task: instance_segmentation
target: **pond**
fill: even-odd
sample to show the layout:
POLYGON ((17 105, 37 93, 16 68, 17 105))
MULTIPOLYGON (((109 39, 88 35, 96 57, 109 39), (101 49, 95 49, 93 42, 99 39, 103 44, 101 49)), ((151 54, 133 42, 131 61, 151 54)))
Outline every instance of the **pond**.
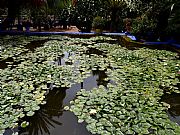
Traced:
POLYGON ((57 135, 61 134, 68 135, 81 135, 100 134, 104 135, 123 134, 176 134, 180 133, 179 104, 179 95, 174 93, 179 93, 179 67, 180 63, 178 53, 162 50, 142 48, 138 48, 131 50, 120 46, 115 39, 109 37, 73 38, 62 36, 23 37, 23 36, 6 36, 1 38, 0 47, 0 93, 2 96, 0 100, 1 109, 0 110, 0 131, 6 135, 18 134, 21 135, 57 135))
POLYGON ((175 122, 179 125, 180 125, 180 94, 178 94, 172 93, 174 94, 168 95, 163 96, 162 100, 167 103, 172 107, 170 108, 169 108, 167 112, 171 120, 175 122))

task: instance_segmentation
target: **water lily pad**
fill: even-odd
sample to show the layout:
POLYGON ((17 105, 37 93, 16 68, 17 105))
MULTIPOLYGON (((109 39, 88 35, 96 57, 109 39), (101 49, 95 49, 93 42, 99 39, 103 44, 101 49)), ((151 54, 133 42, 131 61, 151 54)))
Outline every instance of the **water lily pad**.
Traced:
POLYGON ((33 116, 35 113, 36 112, 30 111, 27 113, 27 116, 33 116))
POLYGON ((21 127, 24 128, 28 126, 29 124, 30 123, 25 121, 21 123, 21 127))

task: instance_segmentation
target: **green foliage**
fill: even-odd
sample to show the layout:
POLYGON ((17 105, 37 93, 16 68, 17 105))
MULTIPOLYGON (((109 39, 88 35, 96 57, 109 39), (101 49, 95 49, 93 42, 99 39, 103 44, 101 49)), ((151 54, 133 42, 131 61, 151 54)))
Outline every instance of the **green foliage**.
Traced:
POLYGON ((126 3, 122 0, 105 0, 104 3, 106 4, 107 8, 111 9, 109 10, 115 9, 120 10, 118 9, 123 9, 123 6, 126 6, 126 3))
POLYGON ((132 33, 136 34, 138 33, 142 33, 146 34, 147 32, 155 30, 156 26, 157 26, 157 22, 154 20, 150 18, 147 18, 149 17, 145 14, 146 15, 143 15, 139 17, 138 17, 135 19, 133 19, 132 24, 132 33))
POLYGON ((178 2, 174 3, 171 7, 172 8, 169 20, 169 24, 167 28, 168 33, 172 35, 177 34, 175 35, 179 35, 180 33, 180 2, 178 2))
POLYGON ((24 128, 28 126, 29 124, 29 123, 25 121, 21 123, 21 127, 24 128))
MULTIPOLYGON (((179 71, 179 66, 180 62, 176 58, 177 54, 171 52, 160 50, 152 50, 143 48, 136 50, 128 50, 117 45, 103 44, 96 44, 90 46, 95 48, 106 52, 106 64, 112 67, 107 69, 106 73, 108 76, 107 80, 111 81, 106 87, 100 86, 89 91, 83 89, 77 93, 77 98, 71 102, 70 110, 77 116, 80 122, 84 121, 88 123, 87 128, 92 134, 110 135, 119 134, 151 134, 149 133, 160 135, 169 134, 173 134, 175 135, 180 133, 180 127, 176 124, 170 121, 166 113, 166 109, 168 109, 169 105, 160 102, 161 96, 165 93, 177 92, 178 93, 180 92, 176 85, 179 81, 177 72, 179 71)), ((101 66, 100 64, 96 66, 101 66)))
MULTIPOLYGON (((11 58, 13 62, 7 63, 8 67, 0 70, 0 120, 0 133, 3 133, 5 128, 13 128, 18 126, 18 121, 25 116, 33 116, 36 111, 40 109, 40 105, 46 104, 45 97, 53 87, 70 87, 75 83, 83 82, 84 79, 90 76, 93 71, 105 71, 107 75, 105 81, 110 82, 105 86, 100 86, 89 91, 82 90, 77 93, 77 98, 71 102, 71 107, 66 107, 63 109, 73 111, 79 118, 78 122, 81 123, 84 121, 88 123, 87 128, 92 134, 147 134, 151 132, 158 135, 169 134, 179 134, 179 127, 174 123, 169 120, 165 110, 170 106, 168 104, 160 102, 160 98, 164 93, 179 92, 176 86, 179 81, 179 67, 180 63, 177 54, 162 50, 154 50, 142 48, 137 50, 129 50, 117 44, 109 44, 117 41, 107 37, 96 37, 88 39, 72 38, 59 36, 45 37, 25 37, 17 36, 15 37, 7 36, 0 39, 1 61, 11 58), (33 50, 29 49, 29 45, 38 39, 44 42, 36 48, 37 43, 33 50), (95 52, 89 53, 90 48, 100 52, 101 53, 97 54, 95 52), (51 84, 52 88, 48 88, 48 84, 51 84)), ((28 122, 24 121, 20 123, 22 127, 28 126, 28 122)))
POLYGON ((47 4, 50 9, 54 9, 52 8, 58 9, 62 9, 66 7, 69 7, 71 3, 71 0, 47 0, 47 4))
POLYGON ((98 16, 93 19, 93 23, 92 24, 93 28, 98 29, 103 29, 105 25, 105 19, 101 18, 103 17, 98 16))
POLYGON ((133 33, 140 32, 142 32, 142 34, 147 33, 147 31, 154 31, 156 35, 161 36, 167 35, 170 37, 174 37, 178 35, 180 30, 179 29, 179 5, 180 5, 178 0, 168 0, 150 1, 146 1, 140 0, 136 1, 132 0, 134 1, 127 1, 131 7, 133 4, 132 10, 133 10, 138 14, 134 17, 137 17, 134 22, 133 27, 133 33))
MULTIPOLYGON (((42 47, 36 48, 33 52, 25 50, 23 54, 21 49, 27 45, 27 40, 25 43, 21 42, 22 46, 16 49, 16 53, 11 54, 14 47, 10 44, 7 51, 6 46, 5 46, 1 53, 1 60, 9 57, 13 58, 13 62, 21 62, 17 65, 13 65, 13 63, 9 63, 8 68, 0 69, 0 92, 1 96, 0 101, 1 106, 0 113, 0 129, 2 130, 6 128, 13 128, 18 126, 17 121, 26 115, 30 116, 34 115, 35 111, 40 109, 39 104, 45 104, 45 94, 48 90, 46 83, 53 84, 53 87, 70 87, 73 83, 71 82, 80 82, 89 75, 86 74, 78 75, 78 67, 74 67, 74 65, 63 65, 59 66, 57 63, 58 58, 64 55, 63 53, 67 51, 76 50, 81 50, 81 47, 75 45, 69 46, 65 46, 65 39, 60 37, 61 41, 53 40, 46 43, 42 47), (63 50, 63 46, 65 47, 63 50)), ((4 41, 3 44, 7 44, 6 39, 3 38, 4 41)), ((21 38, 16 40, 18 41, 22 40, 22 36, 21 38)), ((9 41, 9 37, 7 37, 7 41, 9 41)), ((70 42, 69 43, 73 42, 67 38, 70 42)), ((23 122, 22 126, 26 125, 23 122)))
POLYGON ((90 31, 92 27, 92 22, 94 17, 100 15, 102 12, 103 14, 104 9, 102 7, 102 3, 101 5, 102 1, 100 0, 77 0, 77 2, 76 6, 72 9, 71 14, 72 12, 73 20, 75 21, 73 21, 79 29, 83 31, 83 29, 86 31, 90 31))

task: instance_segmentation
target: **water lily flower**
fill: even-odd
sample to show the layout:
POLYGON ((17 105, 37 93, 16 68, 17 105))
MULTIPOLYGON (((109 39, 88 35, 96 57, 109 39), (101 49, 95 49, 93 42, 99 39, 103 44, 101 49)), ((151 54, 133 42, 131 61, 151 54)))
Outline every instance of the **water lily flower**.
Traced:
POLYGON ((51 78, 51 75, 46 76, 49 78, 51 78))
POLYGON ((89 113, 90 114, 96 114, 98 112, 94 109, 91 109, 89 113))

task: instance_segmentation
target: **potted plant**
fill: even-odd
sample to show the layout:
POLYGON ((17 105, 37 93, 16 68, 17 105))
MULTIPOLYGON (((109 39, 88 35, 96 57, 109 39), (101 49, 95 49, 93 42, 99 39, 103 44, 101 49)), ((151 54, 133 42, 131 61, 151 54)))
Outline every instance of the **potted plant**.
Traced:
POLYGON ((102 33, 103 29, 105 25, 105 19, 101 18, 103 17, 98 16, 94 18, 93 21, 92 25, 95 30, 96 33, 102 33))

